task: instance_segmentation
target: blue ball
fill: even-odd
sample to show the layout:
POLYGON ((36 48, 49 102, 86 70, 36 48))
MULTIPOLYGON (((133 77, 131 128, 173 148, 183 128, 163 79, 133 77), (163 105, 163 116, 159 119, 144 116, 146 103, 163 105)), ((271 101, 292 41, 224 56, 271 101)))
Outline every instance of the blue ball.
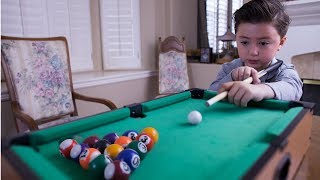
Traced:
POLYGON ((83 143, 81 144, 77 144, 71 149, 70 154, 71 159, 72 159, 78 163, 79 163, 79 157, 82 152, 86 149, 90 147, 87 144, 83 143))
POLYGON ((131 170, 132 171, 133 171, 137 168, 139 167, 140 163, 140 158, 138 154, 135 150, 131 149, 126 149, 122 151, 121 151, 116 158, 117 160, 121 160, 127 163, 129 166, 131 170))
POLYGON ((126 136, 132 139, 132 140, 136 140, 135 139, 138 135, 139 133, 137 131, 133 130, 129 130, 125 132, 124 132, 122 136, 126 136))

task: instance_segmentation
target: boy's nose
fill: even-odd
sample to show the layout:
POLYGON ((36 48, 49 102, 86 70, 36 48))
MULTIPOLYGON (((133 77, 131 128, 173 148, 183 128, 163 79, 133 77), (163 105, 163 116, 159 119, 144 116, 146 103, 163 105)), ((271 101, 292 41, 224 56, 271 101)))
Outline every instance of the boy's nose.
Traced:
POLYGON ((253 45, 252 45, 249 50, 249 54, 252 56, 256 56, 259 55, 259 50, 257 46, 253 45))

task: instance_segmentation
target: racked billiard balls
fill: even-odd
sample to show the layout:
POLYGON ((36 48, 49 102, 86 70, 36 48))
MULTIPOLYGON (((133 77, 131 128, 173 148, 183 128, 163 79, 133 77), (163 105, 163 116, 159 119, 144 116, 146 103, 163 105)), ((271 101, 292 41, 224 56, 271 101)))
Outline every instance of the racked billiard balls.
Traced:
POLYGON ((132 141, 131 138, 130 138, 126 136, 121 136, 113 143, 121 145, 123 148, 127 148, 125 147, 132 141))
POLYGON ((100 151, 94 148, 89 148, 85 149, 80 155, 79 158, 79 162, 82 168, 86 170, 88 169, 89 165, 89 163, 99 155, 101 154, 100 151))
POLYGON ((119 180, 128 180, 131 172, 130 168, 126 162, 118 160, 116 160, 109 164, 108 164, 104 170, 104 178, 107 180, 112 180, 110 179, 119 180))
POLYGON ((153 141, 149 135, 145 133, 143 133, 139 134, 136 138, 136 140, 143 142, 147 147, 147 151, 149 152, 153 147, 154 146, 154 142, 153 141))
POLYGON ((70 158, 70 153, 71 149, 78 143, 75 140, 71 139, 66 139, 62 141, 59 146, 59 151, 63 157, 68 158, 70 158))
POLYGON ((116 159, 119 160, 121 160, 127 163, 131 170, 132 171, 133 171, 137 168, 139 167, 140 163, 140 158, 138 154, 135 150, 131 149, 125 149, 119 153, 116 159))
POLYGON ((131 149, 135 150, 138 154, 141 160, 143 160, 145 157, 147 153, 147 147, 144 143, 140 141, 135 140, 133 141, 132 142, 128 144, 127 149, 131 149))
POLYGON ((103 155, 105 148, 112 144, 105 139, 102 139, 98 141, 93 145, 94 146, 92 147, 98 149, 103 155))
POLYGON ((94 144, 100 140, 100 138, 94 135, 92 136, 90 136, 86 138, 83 142, 83 143, 88 144, 89 147, 92 148, 93 148, 94 144))
POLYGON ((141 133, 145 133, 149 135, 152 139, 155 144, 158 140, 159 136, 159 135, 158 131, 154 128, 152 127, 147 127, 143 129, 141 133))
POLYGON ((90 147, 86 144, 82 143, 83 144, 77 144, 74 146, 73 147, 70 152, 70 155, 71 159, 72 159, 78 163, 79 163, 79 157, 82 152, 86 149, 90 147))
POLYGON ((117 144, 112 144, 110 145, 105 149, 104 154, 108 155, 110 158, 115 159, 120 152, 124 150, 124 149, 121 145, 117 144))
POLYGON ((104 136, 103 139, 105 139, 111 143, 112 144, 114 144, 116 139, 120 138, 119 137, 118 134, 113 132, 114 133, 109 133, 104 136))
POLYGON ((112 161, 110 157, 106 155, 102 154, 99 155, 89 163, 89 167, 88 170, 92 176, 96 178, 97 179, 103 179, 104 174, 104 170, 108 164, 112 163, 112 161))
POLYGON ((136 140, 135 139, 138 135, 139 133, 137 131, 133 130, 129 130, 125 132, 122 134, 122 136, 126 136, 132 139, 132 140, 136 140))

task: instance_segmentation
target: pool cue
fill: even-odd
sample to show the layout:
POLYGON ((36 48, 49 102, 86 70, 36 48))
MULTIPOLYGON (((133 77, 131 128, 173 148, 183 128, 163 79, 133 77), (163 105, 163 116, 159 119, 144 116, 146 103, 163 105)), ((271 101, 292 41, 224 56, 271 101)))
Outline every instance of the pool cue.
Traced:
MULTIPOLYGON (((206 101, 205 105, 208 107, 219 101, 223 99, 228 95, 228 91, 224 91, 220 93, 207 101, 206 101)), ((279 61, 265 69, 258 72, 258 78, 260 78, 270 72, 278 68, 282 65, 283 61, 281 61, 277 60, 279 61)), ((248 83, 250 83, 248 84, 252 83, 253 79, 254 78, 250 77, 242 81, 248 83)))

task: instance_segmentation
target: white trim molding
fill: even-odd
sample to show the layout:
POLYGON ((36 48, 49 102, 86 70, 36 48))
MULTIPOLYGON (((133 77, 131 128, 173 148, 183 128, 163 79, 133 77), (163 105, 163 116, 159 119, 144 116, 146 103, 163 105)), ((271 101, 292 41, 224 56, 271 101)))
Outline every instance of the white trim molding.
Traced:
POLYGON ((290 26, 298 26, 315 25, 319 25, 320 23, 320 0, 298 0, 294 1, 291 1, 285 2, 286 8, 289 15, 292 21, 290 26))

